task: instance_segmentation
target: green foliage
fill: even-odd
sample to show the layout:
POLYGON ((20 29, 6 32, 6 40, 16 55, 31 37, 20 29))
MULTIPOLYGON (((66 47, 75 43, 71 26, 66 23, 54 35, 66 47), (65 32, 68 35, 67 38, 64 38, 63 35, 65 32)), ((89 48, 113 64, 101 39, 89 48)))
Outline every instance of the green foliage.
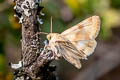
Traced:
POLYGON ((0 0, 0 3, 4 2, 4 0, 0 0))
POLYGON ((120 0, 111 0, 111 6, 117 9, 120 9, 120 0))
POLYGON ((4 68, 6 68, 5 64, 6 66, 6 61, 4 56, 1 54, 0 55, 0 72, 1 72, 5 74, 6 73, 6 69, 4 68))

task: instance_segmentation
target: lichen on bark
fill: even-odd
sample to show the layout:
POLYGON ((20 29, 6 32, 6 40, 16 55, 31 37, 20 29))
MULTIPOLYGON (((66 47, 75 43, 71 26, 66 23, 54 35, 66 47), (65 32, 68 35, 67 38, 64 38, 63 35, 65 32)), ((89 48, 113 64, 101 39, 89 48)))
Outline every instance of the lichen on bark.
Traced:
POLYGON ((43 8, 40 4, 41 0, 15 0, 16 5, 15 6, 14 8, 15 12, 15 16, 19 18, 19 23, 21 24, 22 28, 22 37, 21 41, 22 47, 21 46, 22 50, 21 57, 22 55, 21 61, 22 66, 15 70, 15 80, 32 80, 36 79, 43 80, 56 80, 56 77, 54 73, 56 67, 54 66, 49 66, 50 62, 55 59, 52 57, 54 56, 51 50, 46 49, 44 45, 43 47, 40 42, 41 42, 42 36, 41 38, 41 34, 36 34, 41 31, 40 30, 41 25, 38 23, 40 23, 39 18, 41 12, 43 8))

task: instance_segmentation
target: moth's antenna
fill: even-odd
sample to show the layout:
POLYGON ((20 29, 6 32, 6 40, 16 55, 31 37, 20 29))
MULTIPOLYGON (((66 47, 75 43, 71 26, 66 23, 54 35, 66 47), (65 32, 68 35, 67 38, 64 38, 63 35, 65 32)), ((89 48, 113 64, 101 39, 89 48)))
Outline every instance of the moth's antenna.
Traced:
POLYGON ((51 24, 50 29, 50 33, 52 33, 52 15, 51 17, 51 24))

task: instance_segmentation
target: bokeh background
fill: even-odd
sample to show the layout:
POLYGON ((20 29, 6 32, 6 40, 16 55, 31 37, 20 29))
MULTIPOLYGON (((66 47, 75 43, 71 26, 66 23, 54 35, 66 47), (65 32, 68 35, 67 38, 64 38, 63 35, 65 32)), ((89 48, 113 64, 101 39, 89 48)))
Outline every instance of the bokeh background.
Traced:
MULTIPOLYGON (((98 44, 94 54, 89 57, 88 60, 82 60, 82 68, 79 70, 75 68, 75 67, 64 60, 55 61, 52 63, 58 65, 57 70, 57 74, 60 80, 120 80, 120 0, 42 0, 42 5, 44 6, 43 13, 45 13, 45 16, 41 17, 43 22, 41 30, 45 32, 49 32, 50 28, 50 17, 53 16, 53 32, 57 32, 59 33, 72 26, 89 17, 95 15, 99 15, 101 19, 101 28, 100 33, 97 39, 98 44)), ((13 75, 12 71, 8 65, 9 62, 17 63, 20 60, 21 56, 20 57, 21 51, 21 45, 20 41, 21 37, 21 26, 18 22, 18 19, 14 17, 14 12, 13 8, 15 4, 14 4, 12 0, 0 0, 0 80, 11 80, 13 79, 13 75)))

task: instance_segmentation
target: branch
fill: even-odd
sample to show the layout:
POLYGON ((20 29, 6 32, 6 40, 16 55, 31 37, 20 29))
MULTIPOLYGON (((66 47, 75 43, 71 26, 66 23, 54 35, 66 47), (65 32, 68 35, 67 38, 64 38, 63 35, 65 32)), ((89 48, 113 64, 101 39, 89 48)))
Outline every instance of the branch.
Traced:
MULTIPOLYGON (((16 65, 19 67, 15 67, 18 69, 15 72, 15 79, 18 80, 18 79, 23 80, 39 79, 42 80, 56 80, 56 75, 52 72, 55 71, 56 66, 49 66, 50 62, 55 59, 54 58, 53 52, 47 49, 43 46, 40 43, 41 39, 42 41, 41 34, 37 34, 39 31, 40 33, 39 26, 39 21, 37 20, 41 20, 39 18, 39 14, 43 7, 41 6, 40 5, 41 0, 15 0, 16 6, 14 7, 16 15, 15 16, 19 18, 19 22, 22 26, 22 41, 21 39, 22 47, 22 56, 21 63, 22 61, 22 66, 19 64, 16 65), (42 52, 41 50, 42 48, 42 52)), ((14 69, 14 65, 10 65, 13 67, 14 69)))

